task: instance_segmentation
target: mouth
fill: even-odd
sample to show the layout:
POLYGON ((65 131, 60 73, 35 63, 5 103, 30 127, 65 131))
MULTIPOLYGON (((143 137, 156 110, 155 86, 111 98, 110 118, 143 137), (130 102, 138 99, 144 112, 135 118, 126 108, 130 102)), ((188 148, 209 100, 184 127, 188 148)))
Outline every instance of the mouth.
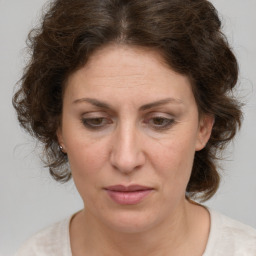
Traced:
POLYGON ((116 203, 122 205, 132 205, 137 204, 144 200, 154 189, 151 187, 144 186, 140 185, 132 185, 128 186, 120 185, 113 185, 115 186, 110 186, 105 188, 105 190, 110 198, 116 203))

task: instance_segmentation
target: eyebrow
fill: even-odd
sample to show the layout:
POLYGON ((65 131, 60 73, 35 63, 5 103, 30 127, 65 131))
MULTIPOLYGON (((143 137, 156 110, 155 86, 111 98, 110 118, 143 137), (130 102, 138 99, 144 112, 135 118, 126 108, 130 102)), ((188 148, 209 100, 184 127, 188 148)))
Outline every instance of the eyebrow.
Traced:
MULTIPOLYGON (((183 104, 182 100, 174 98, 167 98, 143 105, 139 108, 139 111, 144 111, 152 108, 155 107, 167 104, 168 103, 183 104)), ((102 108, 108 109, 112 109, 111 105, 108 104, 108 103, 92 98, 82 98, 74 101, 73 104, 75 104, 85 102, 89 103, 97 107, 102 108)))

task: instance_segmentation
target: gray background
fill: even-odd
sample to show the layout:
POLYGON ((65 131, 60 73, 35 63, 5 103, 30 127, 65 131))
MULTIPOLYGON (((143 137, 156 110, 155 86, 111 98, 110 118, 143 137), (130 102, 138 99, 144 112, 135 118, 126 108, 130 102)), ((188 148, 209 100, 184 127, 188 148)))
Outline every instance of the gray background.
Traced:
MULTIPOLYGON (((49 177, 47 170, 43 168, 37 154, 39 147, 19 128, 11 102, 14 86, 20 77, 26 59, 25 42, 26 36, 30 28, 35 25, 40 15, 40 10, 45 0, 0 0, 0 68, 1 72, 0 79, 0 99, 1 103, 0 114, 0 153, 1 161, 0 184, 0 255, 8 256, 13 254, 24 240, 40 229, 69 215, 82 207, 82 203, 72 182, 65 185, 58 184, 49 177)), ((220 189, 215 197, 205 204, 256 228, 256 155, 255 151, 256 137, 256 31, 256 18, 255 14, 256 6, 256 0, 211 0, 219 11, 223 21, 224 30, 238 58, 240 65, 239 96, 247 103, 244 109, 244 121, 242 129, 235 141, 230 147, 227 154, 228 158, 224 163, 223 180, 220 189)))

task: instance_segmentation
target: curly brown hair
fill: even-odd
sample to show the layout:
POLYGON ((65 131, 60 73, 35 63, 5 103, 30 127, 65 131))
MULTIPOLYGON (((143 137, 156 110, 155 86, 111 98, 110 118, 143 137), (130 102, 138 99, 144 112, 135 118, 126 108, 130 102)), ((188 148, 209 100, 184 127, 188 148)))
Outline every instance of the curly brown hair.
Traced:
POLYGON ((206 0, 57 0, 52 2, 44 15, 40 27, 32 30, 28 38, 28 46, 31 50, 31 58, 19 83, 20 87, 13 97, 13 104, 17 112, 19 122, 29 133, 43 143, 45 150, 46 161, 52 176, 59 181, 66 181, 71 178, 71 174, 66 167, 67 157, 59 149, 56 131, 60 124, 62 109, 62 99, 67 77, 85 64, 94 51, 107 44, 112 43, 140 46, 153 48, 161 53, 167 63, 174 70, 191 78, 194 95, 200 113, 207 113, 216 117, 211 136, 205 148, 195 154, 194 162, 191 177, 187 187, 187 196, 191 198, 200 195, 202 199, 207 200, 215 193, 219 185, 220 179, 216 165, 216 160, 228 142, 233 138, 241 124, 241 108, 239 102, 233 97, 231 93, 237 81, 238 73, 238 67, 236 59, 225 37, 221 31, 221 23, 216 10, 212 4, 206 0))

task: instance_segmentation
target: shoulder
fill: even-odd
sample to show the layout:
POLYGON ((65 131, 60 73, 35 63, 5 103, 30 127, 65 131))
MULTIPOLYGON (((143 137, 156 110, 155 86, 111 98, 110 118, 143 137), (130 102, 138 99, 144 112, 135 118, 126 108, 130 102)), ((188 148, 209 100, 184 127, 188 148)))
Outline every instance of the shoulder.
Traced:
POLYGON ((206 251, 205 256, 212 255, 229 256, 256 256, 256 230, 251 227, 240 222, 232 219, 213 210, 209 210, 211 217, 211 228, 207 247, 206 251))
POLYGON ((26 241, 20 249, 14 256, 46 256, 56 255, 71 256, 70 244, 69 233, 69 224, 72 216, 67 218, 44 229, 36 234, 26 241))

